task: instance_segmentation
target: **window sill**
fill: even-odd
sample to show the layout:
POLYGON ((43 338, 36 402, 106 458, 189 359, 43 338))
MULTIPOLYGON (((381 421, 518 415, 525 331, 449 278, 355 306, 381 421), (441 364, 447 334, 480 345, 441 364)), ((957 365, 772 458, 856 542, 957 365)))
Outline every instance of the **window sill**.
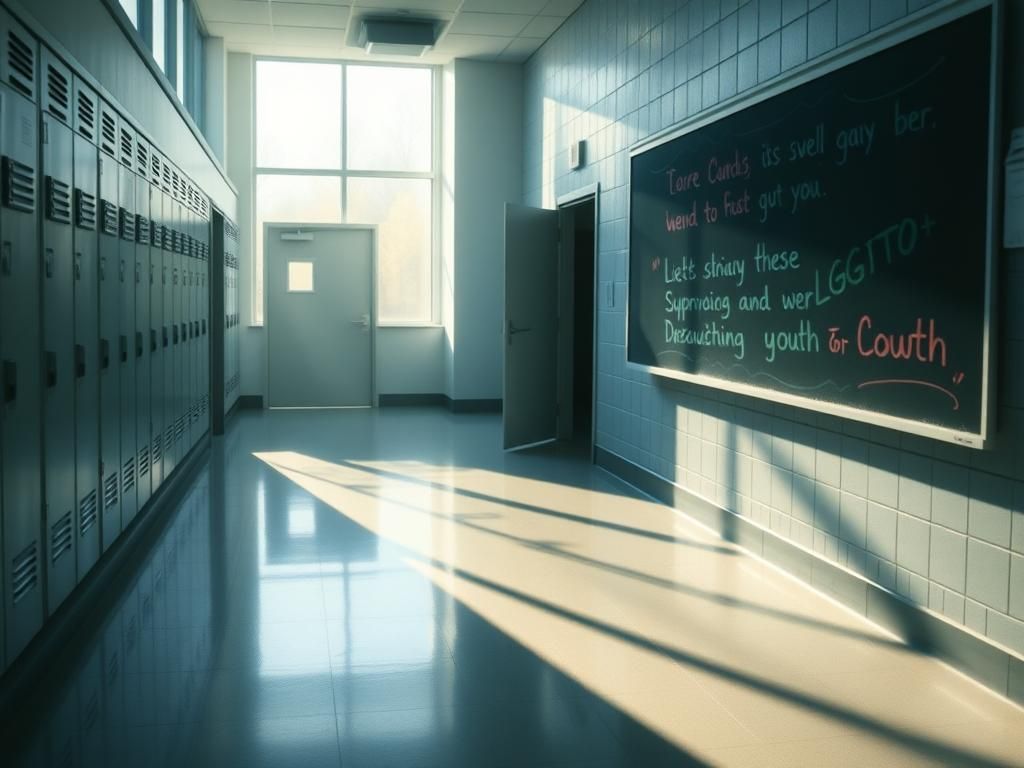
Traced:
MULTIPOLYGON (((405 328, 440 329, 444 327, 442 323, 426 322, 377 322, 377 328, 405 328)), ((265 323, 249 323, 247 328, 261 330, 265 328, 265 323)))

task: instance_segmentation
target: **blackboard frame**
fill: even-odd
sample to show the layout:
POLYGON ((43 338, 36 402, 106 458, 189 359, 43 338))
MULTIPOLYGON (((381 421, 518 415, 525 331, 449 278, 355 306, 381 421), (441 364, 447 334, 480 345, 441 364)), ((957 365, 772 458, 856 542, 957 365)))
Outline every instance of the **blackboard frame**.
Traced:
POLYGON ((630 194, 626 225, 630 243, 627 254, 626 319, 625 345, 627 370, 638 371, 827 414, 978 449, 991 448, 995 429, 996 343, 995 299, 998 247, 1001 121, 1003 0, 947 0, 923 9, 757 86, 752 90, 728 99, 710 110, 677 124, 633 145, 629 151, 630 171, 634 157, 848 65, 905 42, 982 9, 992 8, 988 141, 985 264, 985 282, 981 417, 976 431, 957 430, 911 419, 778 391, 704 374, 695 374, 634 362, 630 355, 631 280, 632 240, 632 198, 630 194))

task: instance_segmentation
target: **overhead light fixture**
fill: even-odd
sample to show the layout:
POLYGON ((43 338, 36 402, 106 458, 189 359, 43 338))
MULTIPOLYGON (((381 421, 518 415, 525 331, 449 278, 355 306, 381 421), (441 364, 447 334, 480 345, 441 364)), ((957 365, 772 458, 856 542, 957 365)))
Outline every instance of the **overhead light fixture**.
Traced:
POLYGON ((369 54, 408 56, 420 57, 433 46, 437 38, 437 22, 432 19, 367 18, 362 20, 359 37, 359 45, 369 54))

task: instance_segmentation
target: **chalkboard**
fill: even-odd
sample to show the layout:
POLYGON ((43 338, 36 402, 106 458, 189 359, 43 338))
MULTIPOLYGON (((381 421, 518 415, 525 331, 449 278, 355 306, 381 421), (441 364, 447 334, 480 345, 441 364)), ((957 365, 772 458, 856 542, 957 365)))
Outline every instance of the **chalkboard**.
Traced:
POLYGON ((991 234, 993 9, 984 7, 782 90, 707 122, 634 150, 631 155, 627 361, 654 372, 979 447, 983 445, 991 407, 988 353, 993 332, 991 234))

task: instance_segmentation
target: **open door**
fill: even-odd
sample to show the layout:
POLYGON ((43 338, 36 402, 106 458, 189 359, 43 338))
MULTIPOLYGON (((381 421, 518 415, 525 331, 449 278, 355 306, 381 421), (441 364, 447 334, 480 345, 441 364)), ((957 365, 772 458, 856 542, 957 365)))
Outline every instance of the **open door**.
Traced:
POLYGON ((558 250, 559 212, 506 204, 505 223, 504 400, 503 406, 504 448, 509 451, 555 440, 557 434, 558 368, 558 295, 559 275, 558 250))

